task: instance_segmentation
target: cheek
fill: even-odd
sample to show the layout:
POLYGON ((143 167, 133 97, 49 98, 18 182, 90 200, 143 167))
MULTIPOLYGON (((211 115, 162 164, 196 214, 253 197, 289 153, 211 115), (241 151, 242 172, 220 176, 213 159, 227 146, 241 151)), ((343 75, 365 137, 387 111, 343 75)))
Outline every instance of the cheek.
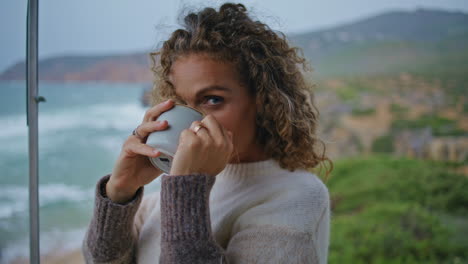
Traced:
POLYGON ((212 113, 212 114, 216 119, 225 129, 231 131, 236 137, 237 131, 242 124, 238 121, 240 121, 237 115, 236 114, 229 111, 224 111, 222 112, 212 113))
POLYGON ((230 111, 226 111, 215 113, 213 115, 223 127, 232 132, 234 136, 233 140, 234 145, 238 150, 242 150, 249 147, 254 141, 255 133, 255 112, 251 113, 250 111, 238 111, 241 110, 237 108, 230 111))

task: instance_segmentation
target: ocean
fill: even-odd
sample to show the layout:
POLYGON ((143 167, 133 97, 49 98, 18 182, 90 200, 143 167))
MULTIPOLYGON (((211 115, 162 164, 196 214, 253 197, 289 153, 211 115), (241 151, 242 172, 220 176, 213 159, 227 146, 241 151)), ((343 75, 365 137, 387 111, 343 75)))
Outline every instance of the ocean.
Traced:
MULTIPOLYGON (((39 94, 45 97, 47 102, 39 104, 39 171, 40 229, 40 249, 42 255, 79 248, 93 209, 95 183, 104 175, 110 173, 119 154, 122 144, 135 127, 140 123, 147 109, 140 103, 140 98, 147 84, 74 83, 39 83, 39 94)), ((18 257, 28 257, 29 253, 28 176, 29 172, 28 155, 28 128, 26 124, 26 85, 24 81, 7 82, 3 80, 0 85, 0 263, 9 263, 18 257)), ((160 182, 156 180, 148 186, 146 192, 158 190, 160 182)))

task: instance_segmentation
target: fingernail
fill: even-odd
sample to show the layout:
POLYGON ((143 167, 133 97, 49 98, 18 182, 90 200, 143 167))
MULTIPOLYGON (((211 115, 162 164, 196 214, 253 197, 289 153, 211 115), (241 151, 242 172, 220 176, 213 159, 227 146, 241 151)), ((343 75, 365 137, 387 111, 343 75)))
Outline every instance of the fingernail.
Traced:
POLYGON ((153 149, 153 153, 156 154, 160 153, 159 152, 157 149, 153 149))

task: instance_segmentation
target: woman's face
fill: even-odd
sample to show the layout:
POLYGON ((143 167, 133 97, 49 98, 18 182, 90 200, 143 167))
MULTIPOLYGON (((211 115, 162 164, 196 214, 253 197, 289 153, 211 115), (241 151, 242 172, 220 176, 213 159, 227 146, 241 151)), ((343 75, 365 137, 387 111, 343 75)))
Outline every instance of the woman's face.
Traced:
POLYGON ((222 126, 233 133, 233 138, 234 152, 229 163, 258 161, 266 158, 261 148, 255 141, 255 133, 256 127, 255 123, 256 109, 255 98, 248 91, 247 87, 241 83, 239 74, 233 64, 219 60, 212 59, 208 55, 200 54, 192 54, 178 58, 173 64, 169 78, 179 99, 188 105, 205 113, 213 115, 222 126))

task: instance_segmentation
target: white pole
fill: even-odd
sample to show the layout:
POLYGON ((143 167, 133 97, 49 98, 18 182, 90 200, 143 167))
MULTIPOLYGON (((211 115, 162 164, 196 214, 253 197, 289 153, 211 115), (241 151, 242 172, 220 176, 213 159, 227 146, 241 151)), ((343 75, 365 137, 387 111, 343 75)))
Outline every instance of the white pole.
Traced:
POLYGON ((28 0, 27 23, 27 55, 26 64, 27 106, 28 145, 29 147, 29 204, 30 232, 30 264, 40 264, 39 234, 39 217, 38 184, 38 103, 46 99, 37 95, 38 91, 38 4, 38 0, 28 0))

